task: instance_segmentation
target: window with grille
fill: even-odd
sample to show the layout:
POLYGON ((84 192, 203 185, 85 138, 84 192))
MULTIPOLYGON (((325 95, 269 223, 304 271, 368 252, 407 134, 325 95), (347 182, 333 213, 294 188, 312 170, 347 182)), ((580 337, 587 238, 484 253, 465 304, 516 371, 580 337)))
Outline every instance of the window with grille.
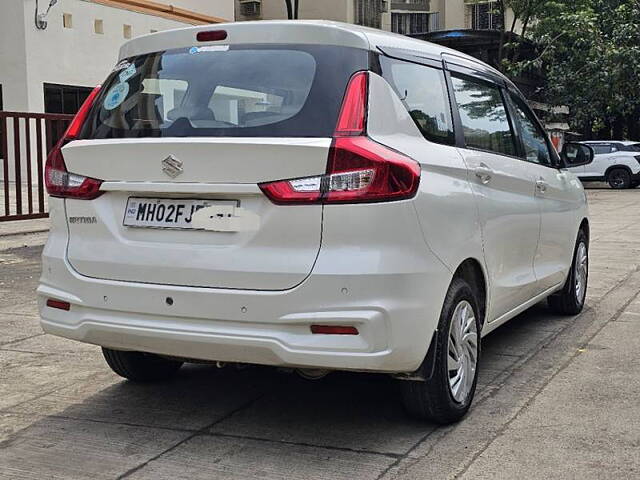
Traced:
POLYGON ((466 5, 466 19, 467 27, 476 30, 501 30, 503 27, 503 16, 500 10, 499 2, 495 1, 487 1, 483 2, 471 3, 466 5))
POLYGON ((241 1, 240 6, 240 12, 242 16, 249 17, 255 17, 261 15, 261 5, 260 1, 254 0, 248 1, 241 1))
POLYGON ((430 24, 431 26, 431 18, 432 14, 422 12, 418 13, 400 13, 392 12, 392 30, 394 33, 398 33, 406 35, 423 34, 431 31, 430 24))
POLYGON ((381 16, 385 9, 384 0, 356 0, 355 5, 355 24, 376 28, 381 28, 381 16))
POLYGON ((53 84, 44 84, 44 95, 45 113, 76 114, 79 108, 93 89, 88 87, 53 84))

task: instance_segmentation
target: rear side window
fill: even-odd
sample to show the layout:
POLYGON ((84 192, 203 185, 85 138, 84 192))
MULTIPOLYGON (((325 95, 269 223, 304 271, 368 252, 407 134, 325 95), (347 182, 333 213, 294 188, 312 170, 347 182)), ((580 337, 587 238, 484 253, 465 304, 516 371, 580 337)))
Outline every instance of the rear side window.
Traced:
POLYGON ((499 87, 465 76, 452 76, 454 92, 460 115, 463 128, 465 142, 467 147, 479 149, 512 156, 516 155, 514 136, 510 124, 501 90, 499 87))
POLYGON ((304 137, 331 136, 336 122, 338 111, 348 80, 355 71, 368 69, 368 52, 357 49, 327 46, 304 46, 243 45, 239 46, 204 46, 168 50, 127 59, 119 63, 105 83, 82 133, 83 138, 230 136, 304 137))
POLYGON ((611 145, 607 144, 591 144, 593 145, 590 145, 594 150, 595 155, 606 154, 612 153, 612 149, 611 145))
POLYGON ((417 64, 381 57, 380 60, 383 76, 394 89, 420 130, 427 139, 434 142, 453 145, 455 141, 449 102, 444 74, 442 70, 417 64))

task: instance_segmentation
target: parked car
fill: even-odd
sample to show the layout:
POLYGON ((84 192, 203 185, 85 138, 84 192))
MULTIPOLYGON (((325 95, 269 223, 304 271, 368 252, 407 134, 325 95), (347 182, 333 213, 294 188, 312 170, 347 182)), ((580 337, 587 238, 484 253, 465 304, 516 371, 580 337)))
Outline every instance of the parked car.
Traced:
POLYGON ((569 168, 584 182, 605 181, 613 188, 618 189, 636 188, 640 183, 640 143, 628 141, 587 141, 581 142, 592 147, 596 153, 593 162, 587 165, 569 168))
POLYGON ((412 415, 442 423, 458 421, 469 408, 476 388, 482 337, 545 297, 554 311, 572 316, 583 309, 588 276, 589 219, 583 185, 564 167, 590 163, 592 148, 570 143, 564 160, 558 156, 522 94, 501 74, 471 57, 418 40, 346 24, 315 22, 252 22, 181 29, 140 37, 123 45, 117 67, 84 104, 60 144, 49 155, 46 166, 52 226, 43 257, 43 272, 38 291, 42 327, 49 333, 102 346, 107 363, 117 374, 134 381, 160 380, 174 375, 184 362, 211 361, 288 367, 317 378, 333 370, 389 373, 401 380, 402 401, 412 415))

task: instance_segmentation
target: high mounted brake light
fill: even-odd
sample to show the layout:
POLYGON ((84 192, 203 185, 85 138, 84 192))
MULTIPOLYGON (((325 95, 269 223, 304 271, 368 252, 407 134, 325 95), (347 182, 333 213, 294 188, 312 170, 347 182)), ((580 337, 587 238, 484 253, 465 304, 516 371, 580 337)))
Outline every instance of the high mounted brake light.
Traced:
POLYGON ((357 72, 350 80, 344 97, 329 153, 326 175, 284 180, 260 184, 262 191, 273 203, 281 205, 304 205, 322 203, 370 203, 405 199, 414 197, 418 187, 420 178, 420 166, 416 161, 390 148, 375 142, 366 136, 366 130, 368 91, 368 72, 357 72))
POLYGON ((201 42, 214 41, 218 41, 225 40, 228 36, 226 30, 215 30, 211 31, 201 31, 196 34, 197 41, 201 42))
POLYGON ((89 95, 73 119, 63 136, 48 154, 45 166, 45 183, 48 194, 54 197, 81 199, 87 200, 96 198, 104 192, 100 191, 101 180, 99 180, 68 172, 62 154, 62 147, 73 140, 77 139, 90 110, 100 90, 98 85, 89 95))

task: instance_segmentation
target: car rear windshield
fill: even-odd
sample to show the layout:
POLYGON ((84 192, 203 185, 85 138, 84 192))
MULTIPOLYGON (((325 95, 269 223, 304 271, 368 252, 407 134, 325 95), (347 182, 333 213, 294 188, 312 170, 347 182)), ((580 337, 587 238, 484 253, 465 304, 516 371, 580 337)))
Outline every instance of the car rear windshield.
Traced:
POLYGON ((625 151, 640 152, 640 143, 636 143, 634 144, 623 145, 621 149, 621 150, 625 151))
POLYGON ((121 61, 105 82, 81 134, 83 139, 214 136, 253 137, 324 137, 332 135, 345 89, 349 79, 354 72, 368 68, 368 51, 350 48, 326 46, 241 45, 237 46, 203 46, 175 49, 138 56, 121 61))

